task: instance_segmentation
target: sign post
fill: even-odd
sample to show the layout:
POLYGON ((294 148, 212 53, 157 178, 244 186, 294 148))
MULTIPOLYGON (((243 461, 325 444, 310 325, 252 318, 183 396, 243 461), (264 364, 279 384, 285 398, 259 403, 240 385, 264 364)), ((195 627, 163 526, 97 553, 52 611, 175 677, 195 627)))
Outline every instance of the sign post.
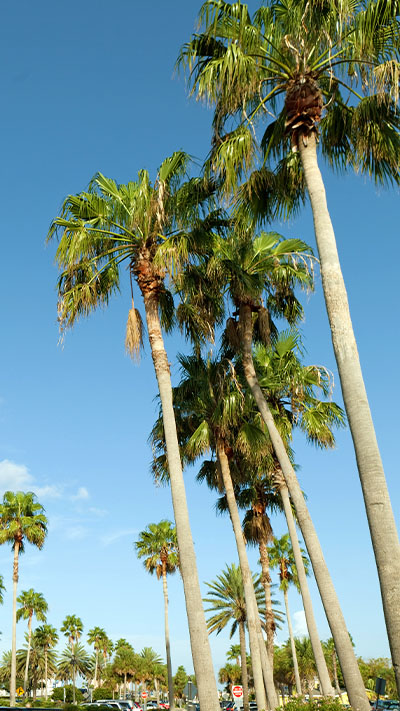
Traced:
POLYGON ((240 685, 233 685, 231 689, 235 704, 238 708, 243 706, 243 687, 240 685))

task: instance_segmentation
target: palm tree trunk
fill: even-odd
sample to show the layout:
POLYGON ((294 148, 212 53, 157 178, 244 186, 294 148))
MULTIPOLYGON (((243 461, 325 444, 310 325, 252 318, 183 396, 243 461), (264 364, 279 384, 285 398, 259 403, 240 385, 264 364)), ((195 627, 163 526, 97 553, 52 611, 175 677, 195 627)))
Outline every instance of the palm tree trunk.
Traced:
POLYGON ((93 683, 94 689, 96 688, 98 671, 98 655, 99 651, 97 648, 95 651, 95 661, 94 680, 94 685, 93 683))
POLYGON ((149 341, 162 405, 163 421, 171 488, 172 501, 177 532, 180 560, 180 567, 183 583, 193 661, 200 703, 202 711, 220 711, 218 694, 198 577, 196 560, 191 531, 174 414, 171 381, 169 365, 164 345, 159 316, 157 291, 149 289, 143 293, 149 341))
POLYGON ((289 608, 288 596, 287 589, 283 589, 287 620, 292 656, 294 669, 296 689, 297 694, 300 695, 302 694, 301 682, 300 679, 298 663, 296 650, 291 619, 289 608))
POLYGON ((342 699, 339 682, 338 680, 337 667, 336 651, 337 650, 333 649, 332 654, 332 663, 335 688, 340 700, 342 700, 342 699))
POLYGON ((24 680, 24 684, 25 696, 27 693, 28 671, 30 654, 32 626, 32 619, 33 613, 29 615, 28 626, 28 642, 26 662, 25 667, 24 680))
POLYGON ((249 711, 249 697, 248 684, 247 661, 245 631, 244 621, 239 620, 239 630, 240 648, 241 668, 242 676, 243 698, 243 707, 244 711, 249 711))
POLYGON ((228 458, 225 452, 224 442, 217 438, 216 447, 217 456, 220 467, 225 490, 228 507, 234 532, 242 575, 247 615, 247 625, 248 629, 256 700, 258 709, 266 709, 265 691, 263 680, 263 667, 261 661, 262 653, 265 658, 264 663, 267 667, 268 677, 264 679, 268 698, 269 708, 275 709, 278 704, 276 697, 272 673, 264 642, 260 642, 256 620, 258 613, 251 574, 238 510, 231 477, 228 458))
POLYGON ((347 295, 338 255, 334 233, 327 205, 325 190, 317 159, 315 136, 311 134, 306 145, 300 138, 299 148, 314 219, 315 233, 321 268, 321 274, 334 351, 339 373, 344 403, 351 431, 380 584, 382 600, 398 693, 400 696, 400 545, 369 405, 352 325, 347 295))
POLYGON ((307 625, 317 670, 321 685, 322 694, 326 696, 334 696, 334 691, 332 687, 327 666, 315 620, 311 598, 308 585, 301 552, 287 487, 283 482, 279 487, 279 489, 282 499, 293 551, 307 625))
POLYGON ((270 664, 273 672, 274 644, 275 621, 272 608, 271 589, 271 579, 269 569, 269 563, 268 550, 265 541, 259 541, 259 548, 262 573, 262 583, 265 591, 266 609, 266 623, 267 645, 267 649, 269 656, 270 664))
POLYGON ((164 605, 165 634, 166 655, 167 665, 168 690, 168 694, 170 710, 173 711, 174 707, 174 687, 172 671, 169 630, 168 609, 168 600, 167 577, 165 569, 164 565, 162 575, 163 583, 164 605))
POLYGON ((76 675, 75 671, 75 667, 73 665, 73 673, 72 677, 73 683, 73 704, 77 703, 76 702, 76 694, 75 679, 76 675))
POLYGON ((252 333, 251 310, 249 306, 243 304, 240 309, 240 318, 242 322, 242 334, 243 364, 245 376, 261 415, 266 425, 292 500, 296 510, 297 518, 311 562, 325 612, 335 644, 345 681, 350 703, 354 711, 369 711, 370 707, 360 672, 334 586, 327 567, 316 532, 309 513, 297 478, 288 456, 285 446, 277 429, 271 412, 258 382, 252 356, 252 333))
POLYGON ((47 702, 48 696, 48 654, 46 646, 45 649, 45 653, 44 651, 45 657, 45 699, 47 702))
POLYGON ((20 544, 18 541, 14 541, 14 548, 13 571, 13 595, 12 618, 12 645, 11 666, 10 689, 10 706, 15 706, 16 692, 16 607, 17 595, 18 573, 18 559, 20 544))
POLYGON ((126 699, 126 695, 127 679, 127 674, 128 673, 124 672, 124 678, 123 693, 123 697, 124 701, 126 699))

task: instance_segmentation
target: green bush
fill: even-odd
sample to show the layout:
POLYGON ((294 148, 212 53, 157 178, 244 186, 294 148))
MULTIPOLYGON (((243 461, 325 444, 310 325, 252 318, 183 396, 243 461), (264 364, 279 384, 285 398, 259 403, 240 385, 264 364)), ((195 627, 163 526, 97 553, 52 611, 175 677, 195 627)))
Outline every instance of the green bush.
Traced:
POLYGON ((93 690, 93 695, 92 700, 95 701, 102 699, 112 699, 113 697, 113 693, 111 688, 105 687, 100 687, 93 690))
MULTIPOLYGON (((53 701, 64 701, 64 687, 58 687, 53 690, 53 693, 51 699, 53 701)), ((73 700, 73 686, 68 684, 65 688, 65 698, 66 704, 72 704, 73 700)), ((75 694, 76 702, 79 703, 83 700, 83 694, 79 689, 75 689, 75 694)))
POLYGON ((295 699, 290 701, 285 704, 285 711, 343 711, 343 706, 339 699, 335 699, 324 697, 308 701, 301 697, 295 699))

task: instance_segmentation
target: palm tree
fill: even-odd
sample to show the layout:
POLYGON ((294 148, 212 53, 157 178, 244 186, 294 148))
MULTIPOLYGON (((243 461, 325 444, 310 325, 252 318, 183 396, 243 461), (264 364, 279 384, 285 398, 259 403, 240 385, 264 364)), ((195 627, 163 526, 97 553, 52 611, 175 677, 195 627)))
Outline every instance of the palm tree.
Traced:
MULTIPOLYGON (((209 606, 205 611, 210 614, 207 624, 209 631, 219 634, 227 625, 232 623, 230 634, 231 639, 238 628, 239 631, 241 667, 242 677, 244 710, 248 711, 249 698, 248 691, 247 659, 245 635, 245 629, 248 619, 243 580, 241 568, 233 563, 227 566, 225 570, 218 576, 216 580, 206 584, 209 589, 207 595, 204 599, 205 604, 209 606)), ((265 612, 265 606, 264 593, 259 576, 253 574, 252 578, 258 607, 261 613, 265 612)))
MULTIPOLYGON (((289 534, 286 534, 279 539, 274 538, 273 545, 269 547, 268 551, 271 568, 279 568, 280 588, 284 595, 287 621, 295 675, 296 690, 298 694, 302 693, 294 638, 289 607, 288 596, 288 588, 290 583, 293 583, 299 591, 299 585, 297 571, 292 548, 289 541, 289 534)), ((308 560, 303 550, 302 552, 303 564, 307 573, 308 571, 308 560)))
POLYGON ((322 644, 328 661, 328 665, 332 673, 333 678, 336 692, 341 700, 341 693, 338 676, 338 663, 336 650, 333 639, 332 637, 322 644))
POLYGON ((83 645, 76 642, 74 642, 61 653, 58 665, 59 671, 67 678, 71 678, 73 687, 73 703, 76 704, 76 676, 77 672, 85 677, 90 671, 90 661, 89 656, 83 645))
POLYGON ((45 670, 44 668, 45 690, 45 699, 47 702, 48 694, 48 652, 57 644, 59 636, 56 629, 53 626, 46 624, 35 629, 35 636, 38 646, 42 646, 44 652, 45 670))
MULTIPOLYGON (((212 226, 212 218, 201 218, 213 187, 199 179, 184 180, 189 161, 188 156, 182 152, 176 152, 170 157, 165 159, 159 168, 155 184, 151 184, 147 170, 140 171, 136 182, 120 185, 100 174, 95 175, 88 191, 66 198, 60 216, 53 221, 49 234, 50 239, 57 232, 62 233, 56 256, 62 272, 59 281, 59 308, 62 327, 73 325, 77 318, 108 302, 111 295, 119 286, 120 266, 124 262, 128 265, 131 283, 135 280, 143 297, 150 345, 161 399, 171 483, 171 490, 180 554, 180 563, 184 589, 192 651, 200 701, 205 711, 219 711, 219 702, 201 597, 174 418, 169 362, 164 345, 160 317, 161 309, 163 325, 170 328, 174 302, 164 282, 169 256, 157 260, 158 247, 173 237, 178 244, 177 250, 183 260, 192 236, 207 235, 212 226)), ((137 352, 141 341, 141 319, 133 305, 128 317, 127 348, 133 353, 137 352)))
POLYGON ((75 615, 67 615, 60 629, 68 639, 72 651, 74 646, 79 640, 82 634, 83 630, 83 624, 81 619, 75 615))
POLYGON ((98 660, 99 652, 101 649, 101 643, 104 636, 106 634, 104 629, 99 627, 95 627, 89 630, 87 637, 89 645, 93 644, 95 652, 95 658, 94 681, 94 688, 96 688, 97 682, 98 660))
POLYGON ((134 649, 124 646, 118 649, 114 659, 113 666, 114 669, 117 674, 123 676, 123 698, 126 699, 127 683, 127 677, 134 673, 136 655, 133 650, 134 649))
POLYGON ((200 354, 188 357, 179 356, 183 376, 178 387, 174 389, 174 399, 177 405, 181 420, 186 422, 188 435, 185 447, 186 456, 193 460, 211 449, 216 455, 221 486, 224 490, 234 533, 241 568, 246 599, 247 619, 256 698, 259 708, 265 708, 265 684, 271 709, 277 705, 272 672, 262 635, 260 620, 255 602, 249 563, 239 515, 231 473, 230 460, 236 441, 249 451, 251 446, 247 440, 249 430, 253 432, 252 427, 241 426, 244 403, 243 396, 231 377, 231 363, 226 359, 203 359, 200 354))
POLYGON ((171 711, 174 709, 174 692, 171 659, 168 617, 168 601, 167 574, 173 574, 179 568, 179 553, 176 533, 176 529, 170 521, 164 520, 157 524, 149 524, 146 529, 139 534, 139 538, 135 545, 136 551, 139 558, 145 558, 144 565, 148 572, 152 574, 155 572, 158 579, 162 578, 163 583, 164 605, 165 637, 167 666, 168 674, 168 685, 169 703, 171 711))
MULTIPOLYGON (((248 166, 255 154, 254 121, 261 116, 269 120, 262 142, 266 160, 283 156, 287 174, 291 170, 298 174, 298 162, 287 156, 290 145, 298 154, 312 208, 324 293, 346 410, 350 425, 377 566, 391 651, 400 692, 400 610, 396 601, 400 598, 400 546, 365 388, 332 224, 327 205, 325 190, 318 164, 316 146, 320 127, 321 151, 333 168, 341 170, 350 166, 369 175, 381 184, 399 182, 400 122, 398 109, 398 3, 393 0, 346 0, 340 3, 312 3, 305 0, 270 0, 250 18, 246 4, 209 0, 203 5, 201 17, 205 25, 204 32, 183 48, 180 59, 190 66, 194 90, 216 103, 214 167, 223 169, 228 185, 234 185, 243 165, 248 166), (238 117, 239 126, 223 137, 224 125, 233 116, 238 117)), ((249 187, 261 201, 268 185, 270 171, 263 170, 256 173, 249 187)), ((368 709, 364 692, 355 704, 368 709)), ((349 690, 357 680, 346 679, 349 690)), ((343 630, 342 648, 347 641, 343 630)), ((349 676, 346 663, 342 670, 349 676)))
MULTIPOLYGON (((346 667, 346 687, 357 711, 365 711, 366 696, 360 673, 334 586, 324 559, 320 544, 284 441, 275 421, 274 414, 260 383, 254 362, 252 349, 253 337, 260 343, 268 346, 276 333, 270 315, 284 316, 290 324, 294 324, 302 314, 302 309, 294 294, 295 285, 309 285, 312 281, 312 263, 305 244, 297 240, 283 240, 279 235, 263 233, 256 237, 250 229, 238 228, 236 233, 230 234, 227 239, 214 238, 213 255, 208 264, 207 274, 230 299, 236 309, 228 320, 226 331, 231 347, 241 352, 244 376, 265 424, 288 489, 311 561, 325 611, 337 649, 342 668, 346 667)), ((322 650, 317 655, 321 682, 324 693, 333 693, 322 650)), ((306 580, 301 571, 301 554, 293 536, 294 555, 302 581, 302 589, 306 591, 306 580)), ((317 633, 315 649, 320 642, 317 633)), ((291 533, 295 534, 295 527, 291 526, 291 533)))
POLYGON ((16 614, 17 623, 21 619, 28 619, 28 646, 25 671, 24 676, 24 684, 25 694, 26 694, 28 675, 29 658, 30 652, 32 629, 32 621, 34 614, 39 622, 46 622, 46 614, 48 610, 48 604, 41 593, 36 593, 32 588, 27 591, 22 591, 17 600, 17 602, 20 606, 16 614))
POLYGON ((6 491, 3 497, 3 501, 0 507, 0 544, 10 543, 14 551, 13 570, 13 597, 12 620, 12 655, 10 685, 10 706, 15 705, 16 681, 16 613, 19 555, 24 549, 24 540, 42 549, 47 531, 47 520, 44 514, 44 508, 36 500, 36 496, 32 493, 6 491))
POLYGON ((312 646, 309 637, 303 637, 302 639, 296 638, 295 640, 296 656, 299 666, 299 671, 302 681, 303 679, 304 693, 308 690, 310 700, 312 700, 314 689, 314 684, 316 672, 316 669, 312 646))

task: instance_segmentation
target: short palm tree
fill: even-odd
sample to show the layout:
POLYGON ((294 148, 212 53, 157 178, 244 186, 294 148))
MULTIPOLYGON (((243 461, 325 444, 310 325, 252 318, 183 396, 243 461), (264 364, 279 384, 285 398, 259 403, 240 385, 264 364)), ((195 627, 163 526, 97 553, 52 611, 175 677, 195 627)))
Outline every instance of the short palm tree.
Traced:
POLYGON ((45 696, 46 702, 48 695, 48 656, 53 647, 55 647, 59 638, 57 630, 51 625, 45 624, 35 629, 35 636, 37 645, 42 647, 44 652, 44 660, 45 664, 44 669, 45 691, 45 696))
POLYGON ((36 496, 32 493, 6 491, 3 497, 3 501, 0 507, 0 544, 10 543, 13 549, 14 556, 13 569, 13 596, 12 619, 12 655, 10 685, 10 705, 15 705, 16 683, 16 616, 17 590, 19 566, 19 555, 24 549, 25 540, 41 549, 43 547, 47 531, 47 520, 44 514, 44 507, 36 501, 36 496))
POLYGON ((28 646, 24 679, 24 688, 26 693, 28 674, 29 660, 32 631, 32 621, 34 614, 39 622, 46 622, 46 614, 48 610, 48 605, 42 594, 35 592, 32 588, 27 591, 22 591, 17 600, 19 607, 17 611, 16 618, 17 622, 21 619, 28 619, 28 646))
MULTIPOLYGON (((252 162, 257 152, 254 122, 261 118, 267 125, 261 142, 265 161, 282 157, 287 173, 303 171, 297 182, 305 181, 312 208, 325 298, 346 410, 350 425, 380 582, 387 629, 400 693, 400 611, 396 601, 400 598, 400 546, 365 388, 332 224, 328 209, 324 185, 317 161, 317 146, 333 168, 339 170, 353 168, 374 178, 377 183, 400 182, 399 60, 399 42, 398 3, 394 0, 345 0, 339 3, 298 0, 267 0, 251 19, 246 3, 207 0, 202 7, 203 32, 182 48, 180 60, 190 67, 193 90, 200 97, 215 102, 213 166, 224 174, 228 187, 235 186, 237 179, 252 162), (238 120, 232 132, 232 117, 238 120)), ((353 706, 367 710, 369 704, 352 668, 343 667, 353 706)), ((261 169, 250 179, 249 192, 255 194, 259 204, 270 191, 271 171, 261 169)))
POLYGON ((164 520, 157 524, 149 524, 145 530, 140 533, 139 538, 135 544, 136 551, 139 558, 144 558, 144 565, 150 574, 156 573, 157 578, 162 580, 163 584, 164 604, 165 637, 166 653, 168 676, 168 689, 170 709, 174 709, 174 692, 171 659, 168 614, 168 601, 167 574, 173 574, 179 568, 179 555, 176 529, 169 520, 164 520))
POLYGON ((104 629, 99 627, 95 627, 88 631, 87 639, 89 644, 94 646, 95 654, 94 684, 95 689, 97 685, 98 669, 98 662, 99 652, 101 649, 101 643, 104 636, 106 634, 104 629))
POLYGON ((72 680, 73 690, 73 702, 75 705, 76 699, 76 678, 77 672, 83 676, 87 675, 90 671, 90 659, 86 650, 81 643, 75 642, 70 645, 61 653, 58 664, 58 669, 66 678, 70 678, 72 680))
MULTIPOLYGON (((193 237, 207 236, 213 221, 204 214, 212 187, 203 180, 185 180, 190 158, 179 150, 163 161, 158 171, 156 181, 152 184, 146 169, 139 172, 137 181, 119 185, 100 174, 95 175, 88 191, 69 196, 64 203, 60 216, 53 221, 49 235, 61 234, 56 257, 62 272, 59 281, 59 311, 62 326, 71 326, 81 315, 86 315, 99 306, 107 304, 110 297, 119 287, 121 265, 128 266, 131 283, 135 280, 143 297, 149 339, 162 405, 171 484, 171 490, 180 554, 180 560, 194 664, 200 701, 205 711, 219 711, 218 696, 201 597, 173 411, 170 368, 163 340, 162 327, 170 328, 173 312, 173 299, 165 284, 166 267, 172 259, 168 251, 169 240, 174 239, 179 260, 184 260, 193 237), (163 256, 158 259, 157 255, 162 244, 164 248, 163 256)), ((127 331, 127 348, 134 354, 140 347, 142 330, 140 317, 132 302, 127 331)))
MULTIPOLYGON (((210 632, 220 633, 226 626, 231 624, 230 639, 239 630, 241 667, 242 675, 244 709, 247 711, 249 702, 248 691, 247 658, 245 635, 245 627, 247 623, 247 611, 241 567, 234 564, 228 565, 225 570, 218 576, 216 580, 206 584, 208 588, 207 595, 203 602, 207 605, 206 614, 209 613, 207 625, 210 632)), ((252 578, 257 602, 261 614, 265 613, 265 607, 264 592, 260 581, 260 577, 253 574, 252 578)))
POLYGON ((68 638, 69 643, 72 651, 74 646, 79 640, 82 634, 83 630, 83 624, 81 619, 75 615, 67 615, 60 629, 64 636, 68 638))
POLYGON ((113 663, 113 670, 119 675, 123 677, 123 698, 126 699, 127 687, 127 681, 128 675, 132 675, 135 669, 136 655, 133 649, 125 646, 122 646, 117 651, 113 663))
MULTIPOLYGON (((297 656, 289 607, 288 594, 288 589, 290 584, 294 584, 299 591, 299 585, 297 571, 293 553, 289 538, 289 534, 286 534, 279 539, 274 538, 272 545, 268 547, 268 552, 271 568, 279 568, 280 588, 284 595, 287 621, 295 675, 296 690, 298 694, 302 693, 297 656)), ((303 565, 308 575, 309 562, 304 550, 302 550, 303 565)))

